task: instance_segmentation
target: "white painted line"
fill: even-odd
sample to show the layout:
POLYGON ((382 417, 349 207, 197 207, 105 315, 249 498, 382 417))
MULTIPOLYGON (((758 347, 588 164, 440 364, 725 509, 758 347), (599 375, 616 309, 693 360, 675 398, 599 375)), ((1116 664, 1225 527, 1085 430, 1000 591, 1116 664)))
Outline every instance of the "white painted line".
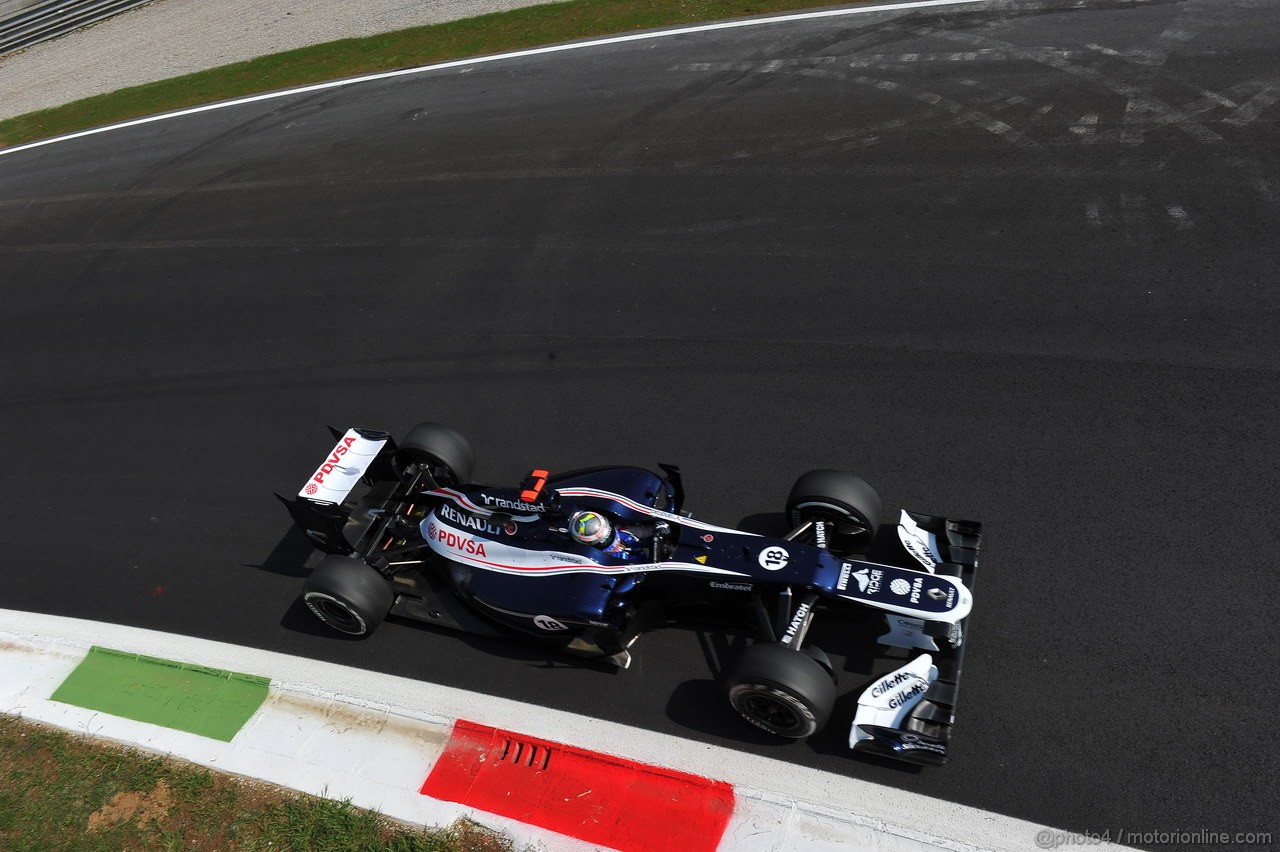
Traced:
POLYGON ((0 156, 101 133, 247 104, 369 82, 454 68, 636 41, 649 40, 697 33, 825 18, 839 17, 880 12, 989 2, 989 0, 915 0, 909 2, 824 10, 684 27, 653 32, 636 33, 478 57, 367 75, 246 97, 127 121, 16 146, 0 150, 0 156))

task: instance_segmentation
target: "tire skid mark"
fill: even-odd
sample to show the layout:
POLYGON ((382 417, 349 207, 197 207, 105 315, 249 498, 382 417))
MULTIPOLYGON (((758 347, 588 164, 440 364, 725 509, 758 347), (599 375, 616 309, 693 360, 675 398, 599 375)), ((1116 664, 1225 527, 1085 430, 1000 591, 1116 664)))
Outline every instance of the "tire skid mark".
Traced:
POLYGON ((933 91, 919 89, 897 82, 881 78, 858 75, 849 78, 850 82, 911 98, 955 117, 955 124, 973 124, 1016 146, 1029 149, 1040 149, 1039 143, 1011 125, 987 113, 933 91))
POLYGON ((1150 236, 1154 225, 1152 211, 1159 210, 1170 228, 1176 231, 1190 231, 1196 227, 1194 219, 1183 204, 1174 202, 1156 202, 1145 192, 1122 190, 1111 204, 1098 195, 1085 201, 1083 206, 1085 219, 1091 229, 1100 230, 1114 223, 1117 219, 1114 209, 1119 208, 1120 236, 1127 242, 1132 244, 1150 236))
POLYGON ((678 73, 732 73, 739 74, 762 73, 788 73, 794 70, 823 65, 833 65, 844 58, 827 54, 819 56, 731 62, 704 62, 680 64, 669 66, 668 71, 678 73))
MULTIPOLYGON (((1163 64, 1160 68, 1160 74, 1163 79, 1175 82, 1199 94, 1201 99, 1233 110, 1237 105, 1233 99, 1217 92, 1203 88, 1169 71, 1163 64)), ((1135 54, 1143 51, 1120 51, 1094 43, 1086 45, 1093 52, 1129 63, 1135 63, 1135 54)), ((1143 68, 1143 73, 1150 74, 1150 68, 1143 68)), ((1149 65, 1149 63, 1136 62, 1140 65, 1149 65)))
POLYGON ((1280 101, 1280 83, 1255 83, 1263 88, 1235 109, 1232 114, 1223 120, 1224 123, 1239 127, 1243 127, 1254 121, 1261 113, 1280 101))
MULTIPOLYGON (((986 62, 1006 62, 1018 59, 1005 51, 992 48, 984 48, 971 51, 951 52, 921 52, 890 54, 876 54, 852 60, 848 65, 852 68, 879 68, 938 62, 967 63, 986 62)), ((1064 58, 1073 58, 1083 55, 1083 51, 1057 50, 1064 58)))
MULTIPOLYGON (((1143 67, 1145 87, 1149 93, 1157 76, 1180 84, 1197 92, 1202 99, 1182 106, 1182 116, 1189 118, 1208 111, 1215 106, 1223 107, 1233 113, 1222 119, 1222 123, 1243 127, 1280 99, 1280 85, 1273 81, 1250 81, 1232 86, 1229 90, 1233 97, 1199 87, 1170 72, 1167 66, 1170 56, 1209 30, 1228 27, 1236 22, 1236 8, 1219 0, 1189 0, 1180 7, 1176 16, 1156 38, 1153 47, 1145 49, 1115 50, 1096 43, 1085 44, 1088 49, 1143 67), (1248 90, 1254 90, 1253 98, 1242 104, 1237 100, 1248 90)), ((1150 98, 1134 114, 1148 109, 1150 98)))
POLYGON ((1130 94, 1124 113, 1123 128, 1120 134, 1120 141, 1129 144, 1141 144, 1147 134, 1167 126, 1175 126, 1197 142, 1208 144, 1224 141, 1221 136, 1201 123, 1194 121, 1192 116, 1155 97, 1139 92, 1130 94))
POLYGON ((973 101, 985 110, 994 114, 1016 107, 1029 106, 1032 102, 1028 97, 1004 88, 997 88, 976 79, 960 77, 953 80, 955 84, 974 91, 973 101))
MULTIPOLYGON (((973 123, 1022 147, 1109 144, 1141 145, 1149 134, 1170 126, 1202 144, 1222 143, 1224 138, 1209 125, 1217 121, 1243 128, 1280 100, 1280 83, 1253 81, 1231 86, 1231 95, 1241 90, 1253 95, 1243 104, 1238 97, 1206 89, 1166 71, 1166 63, 1179 47, 1196 38, 1203 29, 1225 20, 1207 8, 1181 9, 1176 17, 1155 39, 1155 47, 1119 50, 1091 41, 1082 51, 1049 46, 1019 46, 975 33, 949 30, 927 25, 912 27, 909 34, 962 42, 972 50, 884 52, 861 56, 824 56, 727 63, 698 63, 676 66, 672 70, 730 73, 787 73, 811 77, 829 76, 805 71, 839 65, 855 70, 872 69, 882 72, 904 71, 934 63, 977 63, 1027 61, 1042 64, 1125 98, 1124 110, 1115 127, 1107 127, 1100 111, 1088 111, 1066 125, 1066 135, 1051 139, 1034 140, 1031 127, 1020 127, 1002 113, 1015 107, 1030 106, 1034 101, 1022 94, 992 89, 972 79, 955 79, 951 82, 985 92, 962 111, 954 100, 933 92, 913 92, 915 100, 957 116, 958 123, 973 123), (1198 95, 1184 103, 1173 103, 1152 93, 1156 76, 1183 86, 1198 95), (1126 79, 1109 70, 1079 61, 1090 55, 1119 60, 1138 71, 1140 81, 1126 79), (1214 118, 1210 115, 1219 108, 1234 111, 1228 118, 1214 118)), ((1056 105, 1049 103, 1039 105, 1028 119, 1046 116, 1056 105)), ((869 79, 884 79, 883 74, 851 79, 866 86, 869 79)))
MULTIPOLYGON (((694 63, 677 67, 681 70, 706 73, 781 74, 848 82, 906 96, 955 117, 955 124, 970 124, 980 127, 1014 145, 1024 148, 1040 148, 1039 144, 1020 130, 996 117, 989 112, 952 99, 936 92, 918 89, 882 77, 850 76, 842 70, 831 67, 839 57, 820 56, 811 58, 785 59, 724 63, 694 63)), ((1028 102, 1024 96, 1002 90, 994 94, 994 100, 1006 102, 1004 107, 1028 102)), ((886 130, 904 125, 900 119, 881 125, 886 130)), ((857 148, 874 142, 864 142, 852 145, 857 148)))
MULTIPOLYGON (((973 163, 958 170, 955 166, 932 166, 918 164, 892 166, 852 161, 829 167, 772 164, 760 166, 697 166, 696 174, 713 178, 732 178, 747 174, 763 178, 818 176, 848 178, 962 175, 977 180, 1000 176, 1014 177, 1032 175, 1066 181, 1088 180, 1110 182, 1122 177, 1159 183, 1159 174, 1134 173, 1119 163, 1033 165, 1013 162, 994 166, 973 163)), ((430 185, 477 181, 485 182, 539 179, 543 180, 676 178, 695 173, 685 166, 605 168, 598 167, 530 169, 514 168, 483 173, 439 172, 391 177, 369 177, 363 170, 328 175, 328 186, 430 185)), ((159 195, 183 190, 179 187, 155 187, 142 191, 108 191, 0 199, 0 208, 58 204, 159 195)), ((235 194, 270 189, 314 186, 312 179, 303 177, 274 180, 254 180, 203 187, 192 192, 235 194)), ((822 137, 826 142, 841 142, 866 135, 888 133, 911 126, 906 118, 892 118, 877 122, 827 131, 822 137)), ((1224 165, 1247 174, 1247 183, 1269 202, 1277 201, 1276 191, 1255 162, 1237 157, 1224 161, 1224 165)), ((42 243, 0 245, 0 253, 66 250, 74 245, 94 248, 124 246, 124 241, 103 242, 89 243, 42 243)), ((1183 185, 1217 188, 1235 184, 1220 173, 1203 172, 1186 176, 1183 185)))
POLYGON ((1111 217, 1109 211, 1104 203, 1098 198, 1089 199, 1085 204, 1085 214, 1088 224, 1095 229, 1099 229, 1110 222, 1111 217))
POLYGON ((1069 130, 1076 135, 1082 144, 1091 144, 1097 142, 1097 127, 1099 120, 1099 115, 1095 112, 1083 114, 1078 121, 1069 127, 1069 130))
POLYGON ((1062 57, 1058 50, 1041 47, 1023 47, 989 37, 965 32, 957 32, 929 27, 919 27, 919 33, 975 46, 993 48, 1005 51, 1018 58, 1049 66, 1060 72, 1101 87, 1127 99, 1123 141, 1139 144, 1145 134, 1162 127, 1172 125, 1196 141, 1207 144, 1221 142, 1222 137, 1173 106, 1152 95, 1149 88, 1120 80, 1096 68, 1083 65, 1062 57))
MULTIPOLYGON (((974 124, 1020 147, 1037 148, 1038 144, 1021 131, 986 112, 932 91, 918 89, 889 79, 859 75, 850 76, 839 70, 810 67, 796 69, 790 72, 800 76, 836 79, 906 96, 956 117, 956 124, 974 124)), ((1025 102, 1025 98, 1009 93, 1007 99, 1018 103, 1025 102)), ((901 126, 902 122, 898 120, 887 124, 892 127, 901 126)), ((774 69, 760 67, 762 72, 774 69)))

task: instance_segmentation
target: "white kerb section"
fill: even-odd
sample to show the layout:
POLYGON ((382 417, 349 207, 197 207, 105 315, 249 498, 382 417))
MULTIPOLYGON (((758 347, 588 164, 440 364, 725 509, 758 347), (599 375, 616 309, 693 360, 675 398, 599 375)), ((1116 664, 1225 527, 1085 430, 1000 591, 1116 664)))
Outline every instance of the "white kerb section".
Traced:
POLYGON ((349 429, 339 440, 327 457, 299 491, 298 496, 314 500, 339 504, 343 502, 359 479, 387 443, 386 439, 375 440, 365 437, 354 429, 349 429))

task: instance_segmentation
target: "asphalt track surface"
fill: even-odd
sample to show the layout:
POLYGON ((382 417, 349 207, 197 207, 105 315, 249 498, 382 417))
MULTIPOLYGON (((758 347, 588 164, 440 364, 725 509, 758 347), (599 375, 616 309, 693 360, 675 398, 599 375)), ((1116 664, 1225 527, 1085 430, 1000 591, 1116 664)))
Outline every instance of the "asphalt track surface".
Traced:
POLYGON ((272 649, 514 698, 848 774, 1073 831, 1275 831, 1276 598, 1280 223, 1278 2, 1086 0, 892 12, 678 36, 367 83, 132 128, 0 157, 0 338, 5 537, 0 606, 112 621, 272 649), (404 429, 421 418, 452 423, 479 448, 479 480, 515 483, 531 466, 679 462, 697 515, 725 523, 778 509, 795 474, 822 465, 861 471, 892 505, 984 520, 988 534, 951 766, 921 773, 848 756, 840 724, 809 744, 772 743, 730 714, 714 683, 722 639, 675 628, 646 636, 632 670, 617 675, 504 645, 390 621, 365 642, 328 635, 296 605, 308 551, 270 492, 293 493, 330 445, 323 423, 404 429))

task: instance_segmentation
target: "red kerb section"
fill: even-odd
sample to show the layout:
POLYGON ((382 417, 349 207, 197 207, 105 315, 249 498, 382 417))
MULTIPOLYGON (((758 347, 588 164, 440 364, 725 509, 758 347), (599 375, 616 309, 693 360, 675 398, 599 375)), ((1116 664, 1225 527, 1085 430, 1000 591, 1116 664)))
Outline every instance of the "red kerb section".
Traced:
POLYGON ((685 773, 631 761, 459 720, 444 752, 419 791, 436 799, 456 802, 593 843, 629 852, 711 852, 717 848, 735 806, 732 785, 685 773))

